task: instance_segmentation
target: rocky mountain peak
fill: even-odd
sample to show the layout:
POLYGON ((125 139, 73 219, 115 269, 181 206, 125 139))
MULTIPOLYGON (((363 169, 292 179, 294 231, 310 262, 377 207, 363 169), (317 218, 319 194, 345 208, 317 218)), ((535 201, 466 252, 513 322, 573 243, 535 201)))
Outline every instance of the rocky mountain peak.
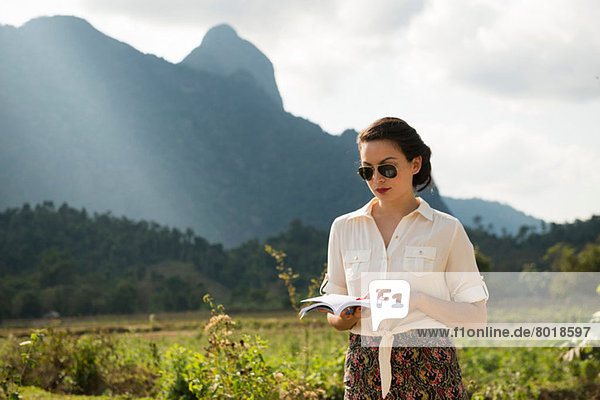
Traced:
POLYGON ((181 63, 189 67, 225 76, 240 75, 252 77, 258 86, 278 105, 283 108, 282 100, 275 80, 273 66, 271 62, 258 48, 248 41, 240 38, 234 29, 225 23, 212 28, 206 33, 200 46, 193 50, 181 63))

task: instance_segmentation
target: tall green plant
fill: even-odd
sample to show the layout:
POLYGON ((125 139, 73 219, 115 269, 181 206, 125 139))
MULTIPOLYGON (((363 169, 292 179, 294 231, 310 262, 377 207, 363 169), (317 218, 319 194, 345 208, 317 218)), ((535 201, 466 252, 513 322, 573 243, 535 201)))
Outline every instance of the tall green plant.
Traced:
POLYGON ((24 381, 25 375, 28 369, 35 367, 37 361, 31 356, 35 348, 39 346, 45 335, 43 331, 38 330, 30 334, 30 339, 19 343, 19 347, 21 348, 20 355, 21 366, 19 367, 12 364, 4 365, 0 373, 0 399, 5 398, 11 400, 17 400, 21 398, 20 393, 20 388, 24 381))
MULTIPOLYGON (((562 359, 571 363, 577 375, 579 375, 587 382, 592 382, 600 380, 600 348, 591 346, 590 340, 586 338, 578 344, 568 350, 562 355, 562 359)), ((600 323, 600 310, 593 314, 588 323, 600 323)), ((573 343, 569 342, 564 345, 572 347, 573 343)), ((600 296, 600 284, 597 288, 598 293, 600 296)))
POLYGON ((225 312, 222 305, 215 305, 211 295, 205 295, 204 300, 211 308, 212 316, 203 329, 208 335, 208 344, 205 349, 205 354, 191 352, 176 345, 166 353, 165 368, 162 372, 161 384, 163 397, 170 399, 279 399, 279 391, 273 368, 265 361, 263 353, 266 343, 258 337, 252 338, 246 335, 234 340, 235 322, 225 312))
POLYGON ((282 251, 273 249, 270 245, 266 244, 265 247, 265 251, 271 255, 277 262, 275 269, 279 272, 278 276, 285 284, 292 307, 297 311, 299 310, 299 304, 297 292, 295 285, 294 286, 293 281, 299 277, 299 274, 293 272, 292 267, 286 267, 284 261, 286 254, 282 251))
MULTIPOLYGON (((275 249, 268 245, 265 245, 265 251, 277 260, 276 270, 279 272, 278 277, 285 283, 292 306, 298 312, 300 308, 297 293, 297 289, 292 281, 299 277, 299 274, 293 272, 293 268, 285 266, 285 259, 286 255, 283 251, 275 249)), ((305 374, 310 373, 310 364, 312 353, 310 343, 310 330, 305 323, 303 323, 304 337, 304 344, 303 348, 305 357, 304 370, 305 374)), ((326 269, 324 269, 319 279, 312 278, 308 287, 308 294, 310 298, 315 295, 326 273, 326 269)))

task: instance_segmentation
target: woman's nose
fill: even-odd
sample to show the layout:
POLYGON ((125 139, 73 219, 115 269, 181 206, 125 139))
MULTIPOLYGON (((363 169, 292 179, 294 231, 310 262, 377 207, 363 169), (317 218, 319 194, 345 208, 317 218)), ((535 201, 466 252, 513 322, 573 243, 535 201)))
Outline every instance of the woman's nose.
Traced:
POLYGON ((380 173, 379 173, 378 169, 374 169, 373 176, 373 180, 376 181, 381 182, 386 178, 380 173))

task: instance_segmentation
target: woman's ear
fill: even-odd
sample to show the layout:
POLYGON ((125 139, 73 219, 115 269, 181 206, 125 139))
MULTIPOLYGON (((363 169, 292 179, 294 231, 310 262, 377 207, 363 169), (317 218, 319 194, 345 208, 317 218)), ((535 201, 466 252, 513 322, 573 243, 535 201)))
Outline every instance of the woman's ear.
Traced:
POLYGON ((412 165, 412 174, 414 175, 418 173, 420 171, 422 163, 422 156, 416 156, 418 157, 414 157, 411 161, 412 165))

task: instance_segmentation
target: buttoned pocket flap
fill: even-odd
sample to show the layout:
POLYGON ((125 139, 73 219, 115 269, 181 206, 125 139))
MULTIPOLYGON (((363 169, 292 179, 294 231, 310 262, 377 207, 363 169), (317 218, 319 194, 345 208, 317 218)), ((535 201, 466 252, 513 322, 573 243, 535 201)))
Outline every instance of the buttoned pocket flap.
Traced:
POLYGON ((416 246, 406 246, 404 257, 404 270, 409 272, 419 277, 432 273, 434 268, 436 253, 436 247, 416 246))
POLYGON ((343 259, 344 263, 348 263, 349 264, 353 263, 368 262, 370 257, 370 250, 348 250, 343 253, 343 259))
POLYGON ((362 272, 366 272, 368 269, 371 250, 348 250, 343 252, 344 270, 345 268, 346 278, 351 281, 360 278, 362 272))
POLYGON ((435 260, 436 252, 436 247, 426 247, 410 246, 406 246, 405 251, 405 257, 418 258, 423 258, 429 260, 435 260))

